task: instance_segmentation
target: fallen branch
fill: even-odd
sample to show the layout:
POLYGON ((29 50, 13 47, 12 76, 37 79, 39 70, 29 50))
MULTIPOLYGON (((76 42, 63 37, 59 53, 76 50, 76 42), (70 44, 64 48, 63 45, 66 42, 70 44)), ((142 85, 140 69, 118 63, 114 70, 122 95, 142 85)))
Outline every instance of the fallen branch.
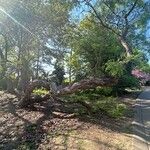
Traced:
POLYGON ((83 90, 95 88, 98 86, 110 87, 116 84, 117 83, 117 79, 111 78, 100 78, 102 79, 96 78, 93 78, 89 79, 82 80, 79 82, 77 82, 64 88, 59 90, 56 94, 56 95, 60 96, 58 95, 62 95, 71 94, 77 92, 81 90, 83 90))
POLYGON ((111 78, 100 78, 102 79, 96 78, 90 78, 92 79, 88 79, 82 80, 79 82, 74 83, 66 87, 59 90, 53 89, 53 86, 50 86, 50 83, 46 81, 40 80, 36 80, 30 83, 25 93, 25 95, 21 100, 19 105, 22 107, 25 107, 31 103, 32 103, 31 99, 31 95, 34 89, 36 88, 43 87, 50 91, 48 98, 49 97, 55 97, 64 95, 69 94, 71 94, 79 91, 82 90, 90 89, 95 88, 98 86, 110 87, 111 86, 115 85, 117 83, 117 79, 111 78), (54 91, 56 92, 53 92, 54 91))

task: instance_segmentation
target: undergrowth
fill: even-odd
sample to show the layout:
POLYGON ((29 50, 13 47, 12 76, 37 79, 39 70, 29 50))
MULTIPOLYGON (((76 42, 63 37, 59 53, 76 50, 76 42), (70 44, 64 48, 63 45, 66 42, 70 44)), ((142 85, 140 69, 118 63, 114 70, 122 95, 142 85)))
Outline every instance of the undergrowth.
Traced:
POLYGON ((44 88, 38 88, 34 89, 32 93, 36 95, 41 95, 39 96, 45 95, 49 93, 49 91, 44 88))
MULTIPOLYGON (((91 106, 92 110, 92 114, 93 113, 103 112, 109 116, 114 118, 118 118, 123 117, 127 109, 126 105, 120 102, 117 97, 110 96, 112 91, 112 89, 110 88, 103 88, 97 87, 99 88, 87 90, 85 91, 81 91, 77 93, 73 94, 70 95, 65 97, 66 100, 71 102, 77 102, 81 101, 87 103, 91 106)), ((80 113, 85 113, 85 110, 81 111, 80 109, 80 113)))

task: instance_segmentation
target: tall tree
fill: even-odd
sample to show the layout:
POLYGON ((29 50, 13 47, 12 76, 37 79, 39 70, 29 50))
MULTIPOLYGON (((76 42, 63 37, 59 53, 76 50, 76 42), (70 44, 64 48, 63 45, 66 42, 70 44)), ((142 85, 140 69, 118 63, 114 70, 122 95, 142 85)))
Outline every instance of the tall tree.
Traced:
POLYGON ((70 43, 70 47, 72 50, 72 54, 70 57, 70 61, 68 61, 72 67, 72 72, 73 70, 75 76, 79 74, 79 72, 84 76, 85 74, 99 77, 100 76, 106 75, 105 68, 105 64, 106 64, 108 60, 112 60, 117 61, 119 57, 120 59, 122 54, 122 48, 119 44, 115 36, 106 30, 103 26, 99 26, 99 24, 95 22, 92 21, 93 17, 87 17, 81 21, 78 27, 69 34, 73 35, 71 40, 70 43))
MULTIPOLYGON (((120 43, 124 48, 127 57, 131 56, 132 52, 133 52, 131 40, 130 42, 128 37, 131 32, 133 29, 133 27, 137 25, 139 21, 147 16, 147 12, 149 5, 149 1, 145 2, 142 0, 125 0, 127 1, 121 0, 122 1, 114 0, 115 1, 109 0, 96 0, 95 4, 94 5, 92 0, 85 0, 81 1, 79 0, 78 2, 83 5, 84 4, 88 6, 92 15, 94 16, 96 20, 94 21, 99 22, 99 24, 116 35, 120 43)), ((145 18, 147 18, 148 21, 148 17, 145 18)))

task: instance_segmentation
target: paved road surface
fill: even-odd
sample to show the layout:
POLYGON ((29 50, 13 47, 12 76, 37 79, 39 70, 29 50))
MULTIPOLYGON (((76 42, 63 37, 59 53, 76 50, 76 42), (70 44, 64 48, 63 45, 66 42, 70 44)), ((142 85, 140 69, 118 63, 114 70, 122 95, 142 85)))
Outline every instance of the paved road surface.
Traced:
POLYGON ((137 99, 137 102, 135 106, 135 121, 133 122, 133 126, 135 137, 133 141, 133 144, 134 150, 150 150, 150 87, 145 87, 144 91, 141 93, 137 99))

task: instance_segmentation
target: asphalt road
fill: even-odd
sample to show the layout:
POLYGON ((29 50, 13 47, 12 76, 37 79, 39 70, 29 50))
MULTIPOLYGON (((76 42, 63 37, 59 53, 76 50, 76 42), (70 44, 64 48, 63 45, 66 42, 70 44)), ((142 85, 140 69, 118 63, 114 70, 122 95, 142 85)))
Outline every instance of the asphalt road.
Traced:
POLYGON ((133 127, 134 135, 133 144, 134 150, 150 150, 150 87, 145 87, 143 92, 138 96, 137 101, 135 105, 135 118, 133 123, 133 127))

